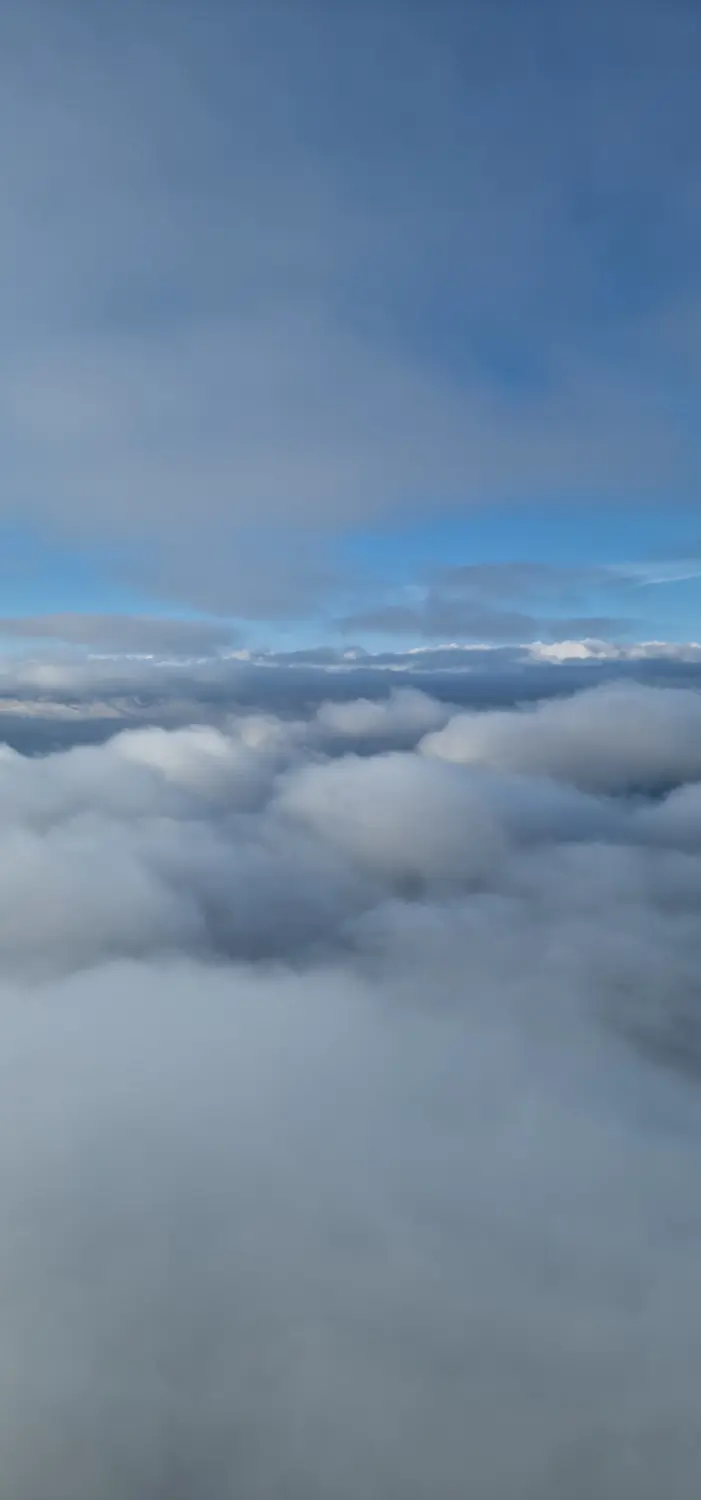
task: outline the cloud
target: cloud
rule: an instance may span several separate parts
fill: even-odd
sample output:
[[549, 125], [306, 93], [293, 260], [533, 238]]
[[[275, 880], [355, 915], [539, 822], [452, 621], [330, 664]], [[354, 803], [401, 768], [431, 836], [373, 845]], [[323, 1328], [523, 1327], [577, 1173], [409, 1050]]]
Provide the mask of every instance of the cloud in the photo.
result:
[[218, 647], [233, 646], [236, 629], [228, 622], [117, 614], [67, 613], [50, 615], [0, 617], [0, 636], [63, 642], [119, 653], [160, 654], [170, 651], [177, 656], [189, 656], [202, 653], [209, 654]]
[[550, 643], [534, 642], [528, 649], [532, 660], [548, 660], [558, 663], [574, 661], [630, 663], [645, 662], [695, 663], [701, 661], [701, 645], [697, 642], [677, 642], [651, 641], [626, 644], [601, 640], [566, 640]]
[[286, 8], [182, 4], [165, 30], [157, 17], [110, 5], [94, 16], [29, 0], [19, 16], [5, 8], [1, 124], [15, 151], [1, 194], [4, 354], [0, 364], [0, 422], [5, 466], [4, 515], [82, 541], [119, 544], [118, 562], [131, 581], [202, 608], [257, 617], [305, 612], [329, 592], [334, 540], [351, 528], [399, 523], [409, 514], [532, 495], [562, 500], [694, 493], [699, 450], [674, 391], [690, 389], [695, 369], [688, 341], [698, 308], [699, 197], [688, 144], [698, 133], [699, 24], [686, 6], [637, 5], [633, 26], [626, 1], [562, 15], [548, 0], [505, 20], [491, 6], [445, 7], [429, 21], [422, 7]]
[[[0, 1133], [0, 1281], [7, 1305], [0, 1359], [4, 1493], [12, 1500], [110, 1500], [125, 1492], [213, 1500], [224, 1493], [341, 1500], [363, 1493], [454, 1500], [468, 1482], [477, 1497], [590, 1495], [619, 1500], [695, 1494], [701, 1326], [695, 1312], [701, 1221], [696, 1205], [701, 1063], [696, 977], [701, 956], [700, 691], [619, 681], [523, 708], [465, 714], [381, 673], [376, 698], [305, 701], [307, 667], [286, 666], [303, 696], [229, 708], [218, 725], [143, 726], [44, 755], [0, 753], [0, 1088], [11, 1129]], [[316, 667], [328, 685], [351, 678]], [[283, 668], [260, 667], [261, 684]]]
[[392, 690], [388, 697], [380, 701], [368, 699], [356, 699], [349, 702], [323, 702], [317, 712], [317, 722], [321, 730], [329, 736], [332, 742], [350, 743], [360, 741], [376, 749], [386, 748], [388, 738], [394, 746], [412, 748], [421, 736], [444, 725], [449, 715], [449, 709], [424, 693], [412, 687]]
[[590, 633], [614, 634], [629, 631], [634, 623], [625, 617], [603, 616], [586, 616], [543, 618], [518, 611], [478, 607], [452, 593], [442, 597], [435, 592], [416, 606], [395, 605], [391, 604], [352, 615], [342, 622], [343, 628], [351, 632], [365, 631], [393, 636], [407, 636], [422, 640], [440, 641], [456, 637], [470, 641], [515, 644], [542, 636], [553, 641], [566, 637]]
[[[429, 580], [435, 588], [441, 588], [476, 603], [490, 604], [516, 600], [534, 603], [544, 599], [564, 605], [580, 599], [585, 592], [612, 586], [612, 570], [606, 566], [572, 566], [523, 561], [502, 563], [453, 565], [434, 569]], [[622, 566], [617, 572], [616, 582], [633, 582], [633, 570]]]
[[[635, 1063], [600, 1052], [587, 1030], [559, 1028], [543, 1048], [526, 988], [517, 980], [522, 1020], [503, 1004], [491, 1019], [477, 999], [437, 1018], [416, 1007], [417, 981], [379, 985], [330, 971], [300, 979], [120, 965], [30, 996], [4, 989], [3, 1083], [23, 1150], [22, 1175], [4, 1141], [5, 1205], [25, 1246], [41, 1235], [41, 1264], [5, 1245], [3, 1261], [13, 1283], [2, 1357], [11, 1376], [3, 1419], [6, 1486], [13, 1497], [39, 1493], [49, 1480], [57, 1497], [117, 1494], [124, 1481], [148, 1496], [187, 1487], [199, 1499], [244, 1484], [249, 1494], [350, 1497], [359, 1478], [382, 1493], [456, 1495], [468, 1468], [477, 1493], [552, 1495], [584, 1476], [603, 1495], [653, 1495], [660, 1474], [682, 1494], [695, 1473], [690, 1382], [699, 1352], [690, 1306], [698, 1231], [692, 1185], [698, 1115], [694, 1094]], [[663, 1112], [667, 1128], [653, 1133], [638, 1118], [645, 1107]], [[502, 982], [516, 977], [506, 954]], [[594, 1109], [590, 1072], [600, 1080]], [[671, 1220], [683, 1207], [684, 1234]], [[505, 1420], [513, 1442], [498, 1441]]]
[[701, 778], [701, 697], [696, 690], [660, 689], [653, 691], [629, 682], [599, 686], [576, 696], [542, 703], [533, 709], [456, 716], [445, 728], [427, 736], [422, 745], [423, 752], [463, 764], [485, 764], [504, 770], [549, 775], [592, 791], [655, 793], [676, 784]]
[[692, 642], [610, 643], [599, 639], [506, 647], [457, 644], [371, 652], [358, 648], [311, 648], [275, 652], [243, 648], [209, 657], [185, 658], [112, 653], [90, 655], [68, 648], [28, 658], [15, 652], [0, 659], [0, 735], [16, 749], [32, 753], [107, 740], [120, 727], [147, 725], [175, 728], [200, 723], [226, 729], [231, 715], [247, 714], [268, 725], [279, 716], [286, 725], [318, 715], [315, 740], [321, 749], [374, 750], [412, 748], [423, 734], [439, 727], [462, 706], [483, 709], [538, 702], [602, 683], [625, 680], [672, 686], [699, 686], [701, 647]]
[[[571, 602], [594, 578], [520, 567], [453, 570], [426, 581], [427, 598], [378, 603], [373, 620], [420, 630], [425, 649], [230, 651], [228, 622], [61, 615], [2, 622], [33, 646], [0, 661], [0, 1249], [3, 1496], [8, 1500], [222, 1500], [426, 1500], [654, 1500], [698, 1495], [700, 1136], [701, 664], [699, 643], [618, 644], [619, 615]], [[225, 6], [78, 6], [0, 5], [0, 125], [10, 146], [0, 188], [2, 518], [74, 545], [99, 543], [133, 587], [221, 615], [274, 620], [328, 604], [343, 535], [504, 500], [682, 500], [697, 492], [699, 451], [688, 398], [697, 383], [701, 194], [691, 142], [698, 140], [701, 30], [692, 6], [616, 0], [601, 6]]]
[[610, 571], [631, 581], [637, 579], [640, 584], [645, 586], [671, 584], [693, 580], [701, 577], [701, 567], [698, 562], [690, 559], [684, 561], [666, 562], [660, 561], [653, 563], [649, 561], [611, 567]]
[[641, 609], [640, 587], [655, 581], [647, 565], [595, 566], [571, 566], [519, 561], [503, 563], [450, 565], [423, 571], [423, 575], [388, 599], [351, 614], [339, 623], [348, 632], [369, 631], [436, 641], [449, 639], [515, 643], [538, 639], [556, 642], [574, 637], [614, 636], [629, 633], [641, 623], [630, 615], [592, 614], [592, 607]]

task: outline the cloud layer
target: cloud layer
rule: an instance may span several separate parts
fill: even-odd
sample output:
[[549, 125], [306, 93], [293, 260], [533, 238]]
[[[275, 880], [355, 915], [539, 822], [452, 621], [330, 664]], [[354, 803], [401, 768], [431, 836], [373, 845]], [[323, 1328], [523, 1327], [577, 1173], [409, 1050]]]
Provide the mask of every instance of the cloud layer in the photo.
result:
[[700, 1107], [701, 693], [622, 680], [525, 707], [469, 713], [414, 689], [286, 707], [250, 703], [213, 724], [131, 727], [102, 742], [29, 757], [6, 747], [0, 758], [0, 1082], [7, 1126], [0, 1134], [0, 1278], [7, 1305], [0, 1361], [4, 1490], [9, 1500], [116, 1500], [127, 1491], [151, 1500], [209, 1500], [240, 1493], [263, 1500], [349, 1500], [358, 1495], [445, 1500], [559, 1500], [559, 1496], [691, 1500], [698, 1488], [696, 1389], [701, 1368], [701, 1324], [695, 1313], [701, 1228], [696, 1189]]
[[236, 629], [226, 620], [209, 621], [196, 619], [171, 618], [156, 615], [92, 614], [84, 612], [65, 612], [57, 614], [0, 617], [0, 637], [76, 645], [119, 654], [163, 655], [169, 651], [176, 656], [209, 654], [222, 647], [232, 647], [236, 638]]
[[[641, 607], [631, 588], [642, 581], [638, 573], [604, 567], [568, 567], [524, 562], [500, 564], [466, 564], [432, 569], [423, 579], [399, 591], [400, 597], [357, 613], [341, 622], [349, 632], [369, 631], [436, 641], [448, 639], [514, 643], [534, 639], [557, 641], [570, 637], [625, 634], [636, 624], [630, 617], [584, 614], [585, 605], [591, 610], [591, 596], [601, 596], [608, 608], [622, 600], [629, 606]], [[533, 613], [533, 609], [551, 611], [546, 615]], [[582, 612], [576, 616], [571, 611], [576, 608]]]
[[500, 14], [485, 0], [463, 7], [378, 4], [348, 6], [177, 4], [168, 14], [108, 2], [93, 14], [79, 4], [26, 0], [22, 8], [0, 5], [3, 134], [13, 141], [13, 163], [0, 188], [3, 350], [0, 360], [0, 422], [5, 468], [3, 518], [47, 527], [69, 541], [119, 543], [119, 562], [131, 582], [196, 605], [256, 617], [305, 612], [328, 585], [328, 540], [358, 526], [403, 525], [408, 516], [533, 495], [561, 501], [695, 494], [700, 460], [688, 401], [696, 380], [701, 210], [692, 143], [699, 137], [700, 22], [690, 5], [619, 1], [567, 9], [547, 0]]

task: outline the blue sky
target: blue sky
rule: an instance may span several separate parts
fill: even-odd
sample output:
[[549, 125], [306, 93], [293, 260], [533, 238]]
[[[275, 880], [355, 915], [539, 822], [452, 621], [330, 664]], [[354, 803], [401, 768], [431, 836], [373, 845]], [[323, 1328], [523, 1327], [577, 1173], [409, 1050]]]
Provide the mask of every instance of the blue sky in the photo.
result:
[[[515, 562], [550, 565], [556, 571], [589, 565], [611, 575], [604, 577], [607, 611], [631, 622], [619, 632], [624, 639], [696, 639], [701, 631], [701, 535], [695, 533], [689, 507], [647, 506], [557, 505], [529, 502], [507, 506], [497, 505], [387, 533], [353, 537], [347, 544], [356, 571], [369, 573], [387, 598], [399, 599], [430, 570], [459, 563], [508, 567]], [[583, 590], [584, 605], [594, 615], [601, 610], [601, 589], [594, 578]], [[546, 598], [543, 602], [545, 616], [554, 613]]]
[[672, 576], [700, 550], [698, 408], [701, 320], [701, 13], [685, 0], [595, 0], [590, 4], [434, 3], [198, 0], [89, 6], [78, 0], [0, 2], [0, 123], [14, 150], [1, 186], [0, 575], [4, 617], [68, 612], [223, 616], [239, 638], [275, 643], [326, 638], [421, 640], [449, 623], [459, 637], [558, 627], [640, 636], [699, 637], [700, 582]]

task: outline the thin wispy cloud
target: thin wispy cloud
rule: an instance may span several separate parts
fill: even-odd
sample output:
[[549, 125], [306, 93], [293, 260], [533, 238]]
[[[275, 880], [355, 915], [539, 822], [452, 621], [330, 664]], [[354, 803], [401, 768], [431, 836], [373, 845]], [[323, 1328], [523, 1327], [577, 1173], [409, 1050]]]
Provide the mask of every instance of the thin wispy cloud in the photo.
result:
[[621, 579], [637, 581], [641, 586], [664, 584], [672, 584], [694, 580], [701, 577], [701, 559], [695, 564], [692, 559], [666, 563], [640, 563], [609, 565], [609, 571]]

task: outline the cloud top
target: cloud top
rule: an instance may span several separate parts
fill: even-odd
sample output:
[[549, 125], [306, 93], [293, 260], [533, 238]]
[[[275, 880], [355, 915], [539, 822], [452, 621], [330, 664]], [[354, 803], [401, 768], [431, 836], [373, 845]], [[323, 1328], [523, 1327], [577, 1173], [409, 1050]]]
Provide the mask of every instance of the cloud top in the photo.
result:
[[358, 1492], [455, 1500], [468, 1480], [480, 1500], [583, 1493], [625, 1500], [694, 1493], [701, 1328], [694, 1312], [701, 1220], [696, 1208], [701, 1037], [696, 1001], [701, 887], [700, 692], [624, 681], [509, 710], [466, 713], [415, 691], [295, 707], [241, 706], [218, 724], [130, 727], [101, 742], [30, 756], [5, 747], [0, 758], [0, 1086], [11, 1126], [0, 1138], [0, 1282], [8, 1291], [2, 1353], [4, 1486], [10, 1500], [95, 1500], [133, 1493], [213, 1500], [223, 1493], [345, 1500]]

